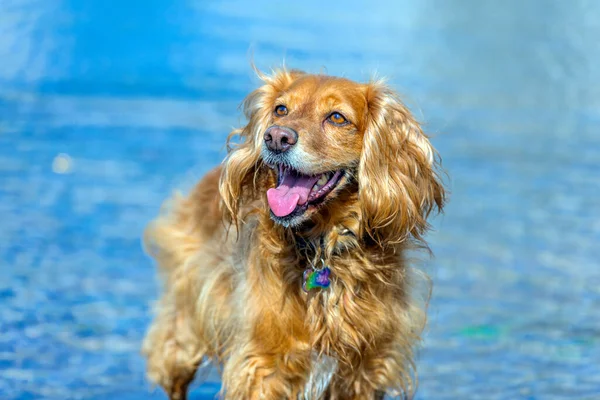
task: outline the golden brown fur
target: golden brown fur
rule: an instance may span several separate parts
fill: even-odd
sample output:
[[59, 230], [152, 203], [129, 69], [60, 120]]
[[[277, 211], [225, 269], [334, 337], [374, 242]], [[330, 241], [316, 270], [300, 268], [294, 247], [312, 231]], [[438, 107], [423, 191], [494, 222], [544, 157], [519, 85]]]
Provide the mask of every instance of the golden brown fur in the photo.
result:
[[[230, 135], [228, 155], [222, 166], [209, 173], [187, 197], [174, 199], [163, 215], [148, 227], [145, 239], [148, 251], [157, 260], [165, 286], [155, 319], [142, 348], [148, 360], [148, 376], [163, 387], [172, 399], [184, 398], [190, 381], [203, 360], [210, 360], [222, 368], [222, 395], [227, 399], [292, 399], [300, 398], [367, 399], [381, 398], [384, 392], [411, 397], [416, 386], [414, 355], [425, 321], [423, 306], [411, 295], [415, 276], [404, 257], [413, 244], [424, 244], [423, 235], [428, 227], [426, 220], [432, 210], [443, 208], [445, 193], [437, 173], [437, 154], [408, 110], [390, 89], [380, 82], [360, 84], [344, 79], [285, 70], [263, 77], [264, 85], [249, 95], [243, 106], [249, 123]], [[300, 222], [288, 226], [274, 221], [264, 192], [276, 185], [276, 173], [265, 163], [264, 131], [276, 122], [298, 131], [298, 152], [302, 151], [301, 167], [312, 173], [344, 169], [347, 173], [321, 206], [310, 206]], [[301, 288], [303, 271], [321, 257], [332, 270], [331, 288], [304, 293]], [[324, 359], [332, 361], [329, 377], [321, 387], [306, 387], [316, 376], [317, 365]], [[342, 113], [353, 123], [337, 127], [323, 120], [333, 109]], [[285, 102], [291, 113], [281, 118], [273, 114], [273, 108]]]

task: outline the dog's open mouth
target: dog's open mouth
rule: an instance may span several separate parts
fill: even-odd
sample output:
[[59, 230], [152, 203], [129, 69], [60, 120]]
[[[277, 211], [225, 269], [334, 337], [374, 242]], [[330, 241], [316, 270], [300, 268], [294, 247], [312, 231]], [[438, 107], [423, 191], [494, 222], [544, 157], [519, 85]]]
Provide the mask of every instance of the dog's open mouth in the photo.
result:
[[272, 188], [267, 191], [267, 198], [271, 211], [276, 217], [283, 218], [306, 210], [309, 205], [319, 203], [335, 188], [343, 174], [343, 170], [333, 171], [315, 175], [305, 175], [287, 166], [281, 164], [276, 167], [279, 171], [278, 178], [278, 183], [276, 188]]

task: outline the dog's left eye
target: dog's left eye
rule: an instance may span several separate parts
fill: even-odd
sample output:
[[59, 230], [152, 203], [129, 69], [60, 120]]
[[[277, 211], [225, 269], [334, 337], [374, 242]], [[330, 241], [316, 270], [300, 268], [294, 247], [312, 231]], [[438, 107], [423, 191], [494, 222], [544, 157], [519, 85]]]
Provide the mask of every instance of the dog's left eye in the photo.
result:
[[335, 125], [344, 125], [348, 122], [346, 118], [344, 116], [337, 112], [335, 112], [333, 113], [326, 119]]

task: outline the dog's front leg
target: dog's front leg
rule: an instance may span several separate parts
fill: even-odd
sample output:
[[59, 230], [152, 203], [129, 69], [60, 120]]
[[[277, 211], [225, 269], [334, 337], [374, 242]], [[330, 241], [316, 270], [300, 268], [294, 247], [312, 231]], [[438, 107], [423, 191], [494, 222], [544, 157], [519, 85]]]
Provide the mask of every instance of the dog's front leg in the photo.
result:
[[263, 343], [249, 343], [241, 349], [226, 362], [223, 375], [223, 388], [225, 395], [225, 399], [231, 400], [246, 399], [252, 400], [259, 399], [277, 400], [282, 399], [297, 399], [303, 393], [310, 362], [309, 351], [300, 346], [296, 348], [290, 347], [283, 353], [281, 348], [273, 351], [265, 347]]
[[[170, 400], [186, 400], [188, 387], [193, 379], [200, 360], [205, 351], [204, 347], [200, 346], [199, 342], [187, 340], [185, 334], [189, 318], [172, 310], [172, 304], [163, 304], [144, 341], [143, 352], [147, 358], [147, 370], [149, 378], [154, 382], [162, 385]], [[167, 299], [163, 299], [163, 303], [167, 303]]]
[[282, 304], [278, 295], [273, 296], [277, 289], [271, 290], [255, 291], [246, 303], [247, 308], [245, 327], [235, 339], [235, 344], [230, 350], [230, 355], [225, 363], [223, 373], [223, 389], [226, 399], [231, 400], [271, 399], [296, 399], [303, 390], [311, 365], [311, 352], [308, 333], [304, 324], [304, 310], [300, 302], [290, 297]]
[[331, 400], [351, 399], [356, 400], [382, 400], [387, 392], [394, 397], [411, 398], [414, 394], [414, 388], [410, 370], [410, 364], [406, 363], [403, 346], [396, 346], [392, 343], [387, 346], [381, 346], [375, 351], [365, 351], [360, 359], [356, 359], [351, 365], [342, 363], [330, 387]]

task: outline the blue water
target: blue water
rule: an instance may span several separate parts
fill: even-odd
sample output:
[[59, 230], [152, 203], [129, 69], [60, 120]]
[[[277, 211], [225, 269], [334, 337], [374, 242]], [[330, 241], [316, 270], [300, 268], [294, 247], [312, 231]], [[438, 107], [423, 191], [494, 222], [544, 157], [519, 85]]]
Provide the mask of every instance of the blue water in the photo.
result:
[[[254, 1], [146, 0], [115, 2], [96, 0], [0, 0], [0, 399], [126, 399], [165, 398], [146, 383], [139, 348], [158, 289], [153, 267], [141, 250], [139, 237], [145, 223], [157, 213], [161, 201], [177, 187], [186, 187], [222, 158], [224, 140], [230, 129], [243, 121], [237, 105], [258, 82], [248, 65], [251, 58], [262, 70], [285, 63], [291, 67], [367, 80], [373, 73], [388, 77], [423, 122], [444, 159], [452, 195], [445, 214], [434, 221], [435, 231], [429, 237], [436, 257], [422, 264], [434, 281], [429, 326], [418, 362], [421, 385], [416, 399], [599, 399], [600, 391], [600, 2], [579, 0], [476, 1], [438, 0], [367, 2], [352, 0], [330, 5], [314, 0], [295, 2]], [[219, 388], [217, 375], [208, 371], [206, 383], [195, 386], [194, 399], [210, 398]]]

